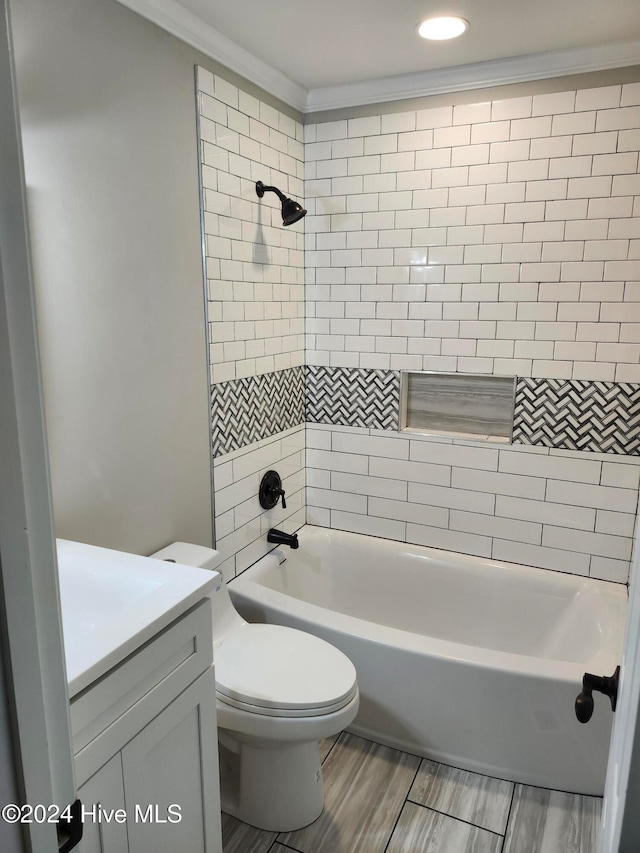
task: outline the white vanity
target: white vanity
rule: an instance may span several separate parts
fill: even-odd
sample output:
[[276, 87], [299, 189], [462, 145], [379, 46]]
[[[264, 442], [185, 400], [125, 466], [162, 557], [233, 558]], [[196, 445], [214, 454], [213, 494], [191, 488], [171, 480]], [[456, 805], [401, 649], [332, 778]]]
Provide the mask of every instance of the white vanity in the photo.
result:
[[84, 811], [84, 837], [78, 849], [84, 853], [163, 853], [182, 849], [191, 853], [221, 853], [220, 810], [211, 609], [207, 595], [219, 577], [216, 573], [61, 540], [57, 541], [65, 650], [69, 688], [71, 727], [78, 792]]

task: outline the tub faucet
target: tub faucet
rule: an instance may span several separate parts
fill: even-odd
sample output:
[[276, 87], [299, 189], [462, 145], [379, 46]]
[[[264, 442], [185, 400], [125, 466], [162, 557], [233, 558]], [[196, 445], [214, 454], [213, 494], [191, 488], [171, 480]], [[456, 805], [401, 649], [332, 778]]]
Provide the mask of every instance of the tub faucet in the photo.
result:
[[267, 538], [267, 542], [274, 544], [288, 545], [293, 549], [297, 549], [299, 546], [298, 538], [296, 533], [292, 534], [288, 534], [283, 531], [273, 528], [268, 531]]

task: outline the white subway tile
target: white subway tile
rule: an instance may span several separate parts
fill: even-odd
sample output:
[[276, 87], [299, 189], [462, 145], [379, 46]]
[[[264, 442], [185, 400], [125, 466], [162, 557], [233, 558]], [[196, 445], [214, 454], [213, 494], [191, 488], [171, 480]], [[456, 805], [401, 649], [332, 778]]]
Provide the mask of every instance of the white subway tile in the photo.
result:
[[562, 178], [587, 177], [591, 175], [592, 157], [588, 156], [579, 156], [569, 157], [564, 156], [550, 159], [549, 164], [549, 179]]
[[368, 457], [364, 455], [348, 454], [310, 448], [307, 451], [307, 465], [310, 467], [355, 474], [366, 474], [368, 471]]
[[602, 580], [620, 583], [627, 583], [629, 578], [629, 562], [605, 558], [597, 556], [593, 556], [591, 560], [590, 577]]
[[537, 138], [531, 140], [530, 156], [532, 159], [549, 158], [566, 158], [570, 156], [572, 152], [572, 146], [574, 137], [569, 134], [564, 136], [558, 136]]
[[316, 507], [321, 507], [333, 510], [340, 510], [352, 513], [356, 513], [367, 514], [367, 496], [355, 494], [328, 489], [307, 487], [306, 498], [308, 505]]
[[621, 97], [620, 106], [640, 105], [640, 83], [631, 83], [623, 84]]
[[451, 164], [451, 148], [442, 148], [438, 149], [420, 150], [416, 152], [415, 168], [418, 170], [424, 170], [449, 167]]
[[331, 528], [345, 530], [366, 535], [392, 539], [399, 541], [405, 541], [406, 523], [373, 516], [367, 516], [336, 510], [331, 510]]
[[547, 485], [546, 499], [550, 501], [588, 507], [599, 508], [622, 512], [636, 512], [637, 496], [635, 490], [620, 488], [582, 484], [549, 479]]
[[369, 461], [369, 474], [379, 477], [385, 477], [395, 480], [403, 480], [409, 483], [426, 483], [436, 486], [448, 486], [451, 480], [451, 469], [444, 461], [433, 463], [428, 461], [422, 462], [388, 459], [373, 456]]
[[553, 180], [537, 180], [528, 182], [526, 188], [525, 200], [530, 201], [564, 199], [567, 197], [567, 179], [555, 179]]
[[526, 185], [526, 182], [512, 182], [506, 183], [489, 184], [486, 188], [486, 200], [487, 204], [506, 202], [520, 202], [524, 201]]
[[471, 492], [464, 489], [458, 489], [438, 486], [433, 484], [414, 483], [410, 482], [408, 486], [408, 500], [418, 504], [464, 510], [476, 513], [494, 514], [495, 495], [478, 492]]
[[621, 85], [602, 87], [578, 90], [576, 94], [575, 111], [605, 109], [619, 106], [621, 97]]
[[453, 111], [453, 125], [468, 124], [473, 124], [490, 121], [491, 112], [491, 102], [478, 102], [480, 103], [464, 104], [454, 106]]
[[364, 137], [364, 155], [370, 155], [388, 153], [393, 153], [398, 151], [398, 134], [391, 133], [378, 136]]
[[513, 203], [505, 205], [505, 223], [541, 221], [545, 219], [545, 203], [541, 201], [533, 202]]
[[504, 162], [482, 165], [469, 166], [469, 184], [481, 184], [504, 183], [507, 179], [507, 174], [508, 164]]
[[568, 192], [567, 194], [569, 198], [588, 198], [607, 197], [611, 196], [612, 179], [610, 175], [596, 177], [591, 177], [571, 178], [568, 183]]
[[406, 533], [406, 541], [412, 543], [440, 549], [486, 557], [491, 557], [491, 541], [489, 537], [418, 524], [408, 523]]
[[467, 533], [488, 535], [496, 538], [532, 544], [540, 545], [542, 540], [542, 524], [503, 517], [480, 515], [451, 509], [449, 526], [453, 530], [458, 530]]
[[616, 464], [616, 462], [604, 462], [602, 468], [602, 473], [601, 484], [603, 485], [624, 488], [638, 489], [640, 485], [640, 468], [638, 460], [634, 459], [634, 464]]
[[596, 127], [596, 114], [594, 110], [590, 112], [570, 113], [566, 114], [554, 115], [552, 122], [552, 135], [557, 136], [593, 133]]
[[626, 129], [637, 129], [640, 125], [640, 106], [632, 106], [615, 109], [606, 109], [598, 111], [595, 131], [602, 131]]
[[532, 376], [537, 377], [565, 379], [572, 378], [573, 365], [571, 362], [534, 360], [532, 370]]
[[616, 368], [615, 364], [588, 362], [576, 362], [573, 363], [573, 369], [571, 378], [577, 380], [602, 381], [614, 382]]
[[[593, 531], [595, 526], [596, 510], [591, 508], [586, 508], [549, 502], [544, 500], [536, 501], [513, 497], [496, 495], [495, 515], [545, 524], [551, 524], [581, 530]], [[538, 461], [542, 458], [537, 455], [533, 455], [534, 460]]]
[[587, 576], [589, 572], [589, 555], [539, 546], [493, 539], [492, 559], [524, 564], [537, 567]]
[[542, 116], [530, 118], [516, 119], [511, 121], [511, 126], [510, 137], [512, 140], [517, 139], [530, 139], [536, 137], [549, 137], [551, 133], [551, 116]]
[[520, 97], [518, 98], [511, 98], [492, 102], [491, 117], [491, 121], [498, 121], [510, 119], [526, 118], [532, 115], [532, 97]]
[[468, 167], [464, 166], [452, 168], [433, 169], [432, 184], [433, 188], [444, 187], [466, 186], [468, 183]]
[[437, 128], [451, 126], [453, 119], [453, 108], [449, 106], [447, 107], [438, 107], [417, 111], [416, 129]]
[[410, 132], [416, 129], [416, 111], [405, 112], [382, 115], [381, 120], [381, 134], [387, 134], [405, 132]]
[[532, 115], [552, 115], [556, 113], [566, 113], [573, 112], [575, 108], [576, 91], [569, 91], [563, 92], [535, 95], [533, 99]]
[[[632, 216], [633, 212], [633, 201], [631, 197], [617, 197], [613, 198], [593, 198], [588, 201], [588, 219], [624, 218], [628, 218]], [[564, 218], [573, 218], [580, 219], [585, 217], [576, 215], [572, 217], [568, 216]]]
[[494, 121], [496, 122], [475, 123], [471, 123], [471, 144], [496, 142], [509, 140], [510, 126], [510, 121]]
[[545, 482], [543, 478], [484, 471], [475, 471], [468, 468], [453, 467], [452, 472], [452, 479], [451, 483], [454, 488], [465, 488], [470, 490], [522, 497], [540, 500], [544, 499], [545, 493]]
[[333, 160], [340, 158], [356, 157], [364, 155], [364, 141], [362, 137], [351, 138], [336, 140], [331, 142], [331, 156]]
[[350, 137], [355, 137], [375, 135], [379, 135], [381, 131], [381, 117], [375, 115], [367, 117], [349, 119], [347, 122], [347, 135]]
[[369, 514], [376, 517], [393, 519], [401, 521], [447, 528], [449, 519], [449, 511], [444, 508], [392, 500], [382, 498], [370, 497], [369, 502]]
[[600, 484], [601, 463], [574, 459], [563, 459], [552, 456], [539, 456], [535, 454], [521, 454], [514, 450], [501, 450], [498, 470], [502, 472], [532, 476], [538, 476], [582, 483]]
[[494, 142], [490, 144], [490, 155], [489, 162], [492, 164], [513, 161], [525, 161], [529, 156], [529, 149], [530, 145], [529, 140], [518, 140], [506, 142]]
[[306, 447], [308, 448], [330, 450], [331, 448], [332, 434], [330, 430], [312, 426], [307, 424], [306, 429]]
[[633, 537], [635, 524], [635, 515], [604, 510], [597, 510], [597, 515], [595, 529], [596, 533], [602, 533], [616, 536]]
[[399, 133], [397, 139], [397, 150], [401, 152], [419, 151], [425, 149], [429, 149], [433, 148], [434, 130], [419, 130], [405, 133]]
[[633, 193], [638, 187], [638, 178], [636, 174], [638, 166], [638, 151], [612, 154], [598, 154], [593, 157], [592, 175], [634, 175], [634, 178], [623, 178], [614, 184], [614, 194], [624, 195], [629, 193], [629, 188]]
[[612, 536], [602, 533], [591, 533], [584, 531], [574, 531], [567, 528], [561, 528], [550, 526], [544, 526], [542, 544], [546, 546], [591, 555], [623, 560], [630, 560], [632, 540], [621, 536]]
[[585, 251], [585, 247], [583, 241], [562, 241], [544, 242], [542, 249], [542, 262], [569, 261], [582, 261]]

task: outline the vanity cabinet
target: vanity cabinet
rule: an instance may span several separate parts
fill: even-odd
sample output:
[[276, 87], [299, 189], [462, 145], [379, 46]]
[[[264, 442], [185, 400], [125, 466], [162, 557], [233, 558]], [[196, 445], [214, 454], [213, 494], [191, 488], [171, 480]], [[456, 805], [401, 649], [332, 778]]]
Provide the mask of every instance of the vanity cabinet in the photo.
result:
[[220, 811], [214, 670], [212, 664], [211, 607], [207, 599], [182, 616], [101, 679], [71, 699], [71, 723], [79, 798], [84, 808], [84, 837], [78, 849], [83, 853], [160, 853], [184, 850], [193, 853], [221, 853]]

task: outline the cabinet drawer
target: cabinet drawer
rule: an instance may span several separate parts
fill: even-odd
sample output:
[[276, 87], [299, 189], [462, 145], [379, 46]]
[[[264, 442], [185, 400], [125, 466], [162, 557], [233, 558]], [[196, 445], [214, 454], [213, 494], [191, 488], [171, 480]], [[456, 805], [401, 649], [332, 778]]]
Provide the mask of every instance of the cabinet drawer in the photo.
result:
[[206, 599], [163, 631], [123, 662], [74, 698], [70, 705], [70, 713], [73, 749], [76, 759], [77, 782], [88, 778], [104, 761], [121, 749], [126, 742], [173, 699], [212, 665], [213, 651], [211, 609], [210, 601]]

